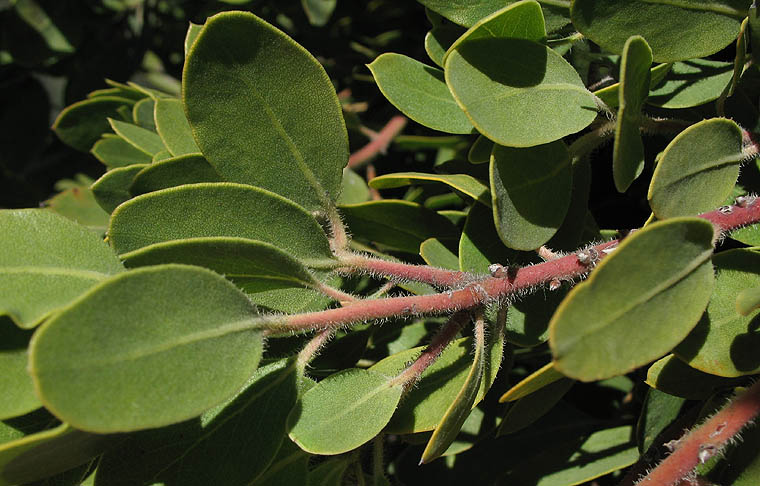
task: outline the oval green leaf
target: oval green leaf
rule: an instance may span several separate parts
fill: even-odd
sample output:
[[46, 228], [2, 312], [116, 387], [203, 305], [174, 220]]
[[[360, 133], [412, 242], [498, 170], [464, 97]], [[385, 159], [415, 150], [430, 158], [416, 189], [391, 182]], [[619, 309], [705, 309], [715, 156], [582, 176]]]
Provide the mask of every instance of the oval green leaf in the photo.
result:
[[633, 36], [626, 41], [621, 60], [620, 83], [617, 121], [613, 151], [613, 173], [616, 189], [620, 192], [625, 192], [633, 181], [641, 174], [644, 166], [644, 148], [640, 132], [641, 111], [648, 94], [650, 83], [650, 68], [652, 61], [652, 51], [644, 38], [640, 36]]
[[445, 66], [446, 82], [458, 103], [478, 131], [495, 142], [505, 146], [528, 147], [554, 141], [583, 129], [596, 118], [597, 108], [592, 93], [587, 90], [575, 69], [558, 54], [546, 46], [529, 40], [512, 38], [484, 38], [460, 44], [448, 54]]
[[41, 403], [36, 395], [31, 378], [27, 370], [27, 347], [32, 332], [20, 329], [7, 317], [1, 317], [0, 322], [0, 367], [0, 387], [3, 391], [0, 401], [0, 420], [20, 416], [40, 407]]
[[490, 156], [494, 145], [492, 141], [480, 134], [468, 151], [468, 161], [474, 164], [486, 163], [490, 161]]
[[154, 155], [167, 149], [160, 136], [152, 131], [133, 124], [109, 118], [108, 121], [114, 132], [134, 147], [148, 154]]
[[506, 246], [519, 250], [533, 250], [547, 242], [562, 224], [570, 204], [572, 188], [572, 168], [570, 156], [566, 146], [562, 141], [556, 141], [551, 143], [528, 148], [516, 148], [495, 146], [491, 158], [490, 172], [494, 219], [497, 231]]
[[551, 362], [531, 374], [512, 387], [507, 392], [503, 394], [499, 400], [501, 402], [509, 402], [518, 400], [537, 391], [546, 386], [565, 377], [555, 369], [554, 364]]
[[427, 264], [433, 266], [453, 270], [459, 270], [459, 259], [446, 245], [436, 238], [431, 238], [424, 241], [420, 246], [420, 255]]
[[201, 154], [190, 154], [165, 159], [149, 165], [136, 174], [129, 189], [131, 194], [138, 195], [163, 189], [182, 185], [209, 182], [223, 182], [214, 168], [210, 165]]
[[647, 100], [648, 104], [664, 108], [673, 109], [695, 107], [714, 100], [718, 98], [733, 76], [733, 67], [731, 63], [701, 59], [692, 59], [687, 61], [673, 63], [669, 73], [662, 82], [653, 87]]
[[756, 310], [760, 308], [760, 287], [753, 287], [741, 291], [736, 298], [736, 311], [743, 316], [747, 316]]
[[122, 265], [112, 251], [96, 234], [87, 228], [49, 211], [32, 209], [0, 211], [0, 247], [4, 248], [0, 255], [0, 315], [9, 315], [21, 328], [32, 328], [52, 311], [67, 304], [100, 281], [123, 270]]
[[737, 249], [719, 253], [713, 259], [717, 273], [715, 289], [712, 295], [706, 312], [686, 339], [674, 349], [674, 353], [692, 367], [710, 374], [727, 377], [736, 377], [760, 372], [760, 356], [757, 351], [760, 344], [760, 335], [757, 330], [760, 325], [760, 312], [756, 309], [745, 316], [736, 311], [736, 298], [745, 289], [760, 286], [760, 253], [752, 250]]
[[713, 395], [718, 388], [729, 387], [733, 384], [731, 380], [703, 372], [689, 366], [674, 355], [670, 354], [653, 363], [648, 370], [645, 382], [654, 389], [675, 396], [695, 400], [704, 400]]
[[649, 189], [648, 196], [650, 207], [658, 219], [695, 215], [712, 209], [721, 204], [730, 195], [738, 177], [740, 164], [744, 158], [742, 151], [742, 133], [737, 124], [728, 119], [714, 118], [699, 122], [689, 127], [674, 138], [664, 151], [655, 169]]
[[112, 169], [129, 165], [150, 163], [152, 159], [151, 156], [129, 144], [119, 136], [111, 134], [105, 134], [92, 146], [91, 153], [109, 169]]
[[123, 273], [100, 284], [48, 321], [34, 336], [30, 345], [30, 369], [43, 404], [56, 415], [80, 429], [99, 433], [120, 432], [168, 425], [196, 416], [233, 395], [255, 371], [262, 353], [263, 341], [260, 330], [252, 328], [257, 311], [244, 294], [222, 277], [208, 270], [189, 266], [165, 265], [144, 268]]
[[557, 370], [567, 376], [584, 381], [604, 379], [628, 372], [667, 353], [691, 331], [704, 311], [712, 291], [714, 276], [710, 261], [714, 231], [712, 224], [702, 219], [680, 218], [650, 224], [627, 238], [597, 266], [588, 279], [575, 287], [558, 308], [550, 324], [550, 345]]
[[160, 98], [155, 101], [155, 127], [165, 146], [172, 155], [175, 156], [198, 153], [201, 151], [195, 142], [190, 126], [187, 120], [181, 100], [172, 98]]
[[[608, 51], [622, 53], [626, 40], [633, 35], [640, 35], [647, 39], [652, 49], [654, 60], [658, 62], [669, 62], [709, 56], [722, 49], [736, 38], [742, 21], [746, 16], [750, 0], [677, 1], [657, 0], [630, 0], [623, 2], [615, 0], [574, 0], [571, 7], [571, 18], [575, 28]], [[663, 28], [663, 19], [668, 19], [667, 28]]]
[[111, 214], [117, 206], [133, 197], [129, 190], [136, 175], [143, 169], [147, 167], [146, 163], [114, 168], [107, 172], [96, 181], [91, 187], [92, 192], [95, 199], [102, 209]]
[[224, 12], [209, 18], [189, 51], [183, 73], [183, 103], [197, 143], [205, 157], [225, 180], [259, 186], [287, 197], [310, 209], [324, 207], [339, 196], [342, 170], [349, 158], [347, 135], [340, 105], [333, 86], [319, 62], [304, 49], [281, 31], [250, 13], [240, 12]]
[[401, 187], [417, 183], [434, 182], [439, 182], [447, 185], [487, 206], [491, 206], [491, 197], [488, 187], [481, 181], [467, 174], [437, 174], [414, 172], [398, 172], [396, 173], [388, 174], [373, 178], [369, 183], [370, 187], [378, 189]]
[[155, 118], [154, 114], [156, 101], [152, 98], [146, 97], [135, 103], [132, 109], [132, 119], [135, 124], [141, 127], [156, 132]]
[[78, 150], [85, 152], [90, 150], [103, 133], [111, 132], [107, 118], [119, 116], [119, 107], [131, 107], [135, 101], [117, 97], [98, 97], [75, 103], [65, 108], [57, 117], [52, 128], [64, 143]]
[[305, 393], [288, 418], [289, 436], [304, 450], [315, 454], [330, 455], [339, 454], [357, 448], [377, 435], [386, 425], [391, 418], [401, 397], [403, 386], [391, 384], [391, 380], [382, 374], [370, 370], [356, 369], [349, 369], [330, 376]]
[[426, 34], [424, 42], [425, 50], [431, 60], [440, 67], [443, 67], [444, 56], [449, 47], [458, 39], [463, 32], [461, 27], [450, 24], [446, 25], [435, 26]]
[[188, 185], [166, 189], [139, 196], [122, 205], [114, 212], [108, 232], [110, 242], [119, 254], [125, 253], [156, 243], [187, 238], [225, 236], [260, 240], [277, 246], [305, 262], [331, 260], [332, 256], [326, 236], [317, 221], [303, 208], [284, 198], [268, 191], [250, 186], [227, 183], [207, 183]]
[[444, 80], [444, 73], [439, 69], [428, 66], [401, 54], [384, 53], [368, 65], [382, 94], [399, 110], [413, 120], [429, 128], [449, 133], [462, 134], [471, 133], [473, 128], [467, 117], [458, 106]]

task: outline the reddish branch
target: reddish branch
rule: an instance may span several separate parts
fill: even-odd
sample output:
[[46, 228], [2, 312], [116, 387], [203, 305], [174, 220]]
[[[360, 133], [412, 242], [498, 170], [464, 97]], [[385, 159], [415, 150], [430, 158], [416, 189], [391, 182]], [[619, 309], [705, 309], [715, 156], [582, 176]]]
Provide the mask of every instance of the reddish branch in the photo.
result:
[[747, 424], [760, 414], [760, 382], [757, 382], [738, 396], [712, 417], [699, 427], [693, 430], [681, 439], [673, 453], [669, 456], [637, 484], [642, 485], [671, 486], [678, 484], [691, 473], [698, 464], [706, 462], [725, 448]]
[[398, 115], [390, 119], [386, 125], [382, 128], [372, 140], [363, 147], [350, 155], [348, 163], [348, 168], [355, 169], [371, 159], [379, 153], [384, 153], [391, 142], [403, 129], [407, 123], [407, 119], [404, 116]]

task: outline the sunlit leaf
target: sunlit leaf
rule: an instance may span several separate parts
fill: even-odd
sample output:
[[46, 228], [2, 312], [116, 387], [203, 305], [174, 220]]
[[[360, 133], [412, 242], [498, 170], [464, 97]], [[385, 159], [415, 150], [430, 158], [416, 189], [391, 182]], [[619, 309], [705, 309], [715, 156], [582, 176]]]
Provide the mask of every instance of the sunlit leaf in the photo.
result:
[[185, 115], [181, 100], [170, 98], [162, 98], [155, 101], [155, 128], [169, 152], [174, 156], [198, 153], [201, 151], [196, 144], [189, 124]]

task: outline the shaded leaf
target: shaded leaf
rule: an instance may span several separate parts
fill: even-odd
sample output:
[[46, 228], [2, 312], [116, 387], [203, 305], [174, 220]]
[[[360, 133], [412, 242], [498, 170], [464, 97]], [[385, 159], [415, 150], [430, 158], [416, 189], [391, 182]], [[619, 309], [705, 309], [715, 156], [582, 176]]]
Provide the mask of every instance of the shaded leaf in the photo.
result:
[[[609, 108], [617, 108], [619, 101], [620, 82], [605, 87], [593, 92], [595, 93], [593, 94], [603, 101]], [[655, 66], [650, 69], [650, 81], [649, 90], [653, 89], [660, 84], [670, 71], [674, 63], [663, 63]]]
[[490, 156], [494, 145], [492, 141], [480, 134], [471, 147], [468, 153], [468, 159], [471, 163], [476, 164], [486, 163], [490, 161]]
[[289, 440], [284, 440], [276, 456], [267, 470], [253, 482], [251, 486], [302, 486], [308, 484], [308, 463], [311, 456], [303, 451], [296, 445]]
[[401, 397], [403, 385], [395, 384], [385, 376], [374, 371], [353, 368], [331, 375], [304, 394], [300, 401], [292, 411], [288, 419], [289, 434], [291, 439], [307, 452], [325, 455], [339, 454], [356, 448], [370, 440], [382, 430], [391, 418]]
[[413, 120], [427, 127], [444, 132], [465, 134], [472, 132], [472, 125], [455, 101], [444, 80], [444, 73], [439, 69], [428, 66], [404, 55], [392, 53], [384, 53], [368, 65], [381, 92], [399, 110]]
[[[516, 147], [526, 147], [552, 142], [586, 127], [595, 119], [597, 110], [593, 95], [585, 87], [576, 70], [558, 54], [546, 46], [530, 40], [511, 38], [484, 38], [460, 44], [448, 54], [445, 66], [446, 82], [458, 103], [478, 131], [498, 144]], [[545, 123], [551, 118], [552, 124]]]
[[0, 257], [0, 315], [8, 315], [22, 328], [32, 328], [54, 310], [69, 303], [98, 282], [122, 271], [123, 267], [118, 259], [108, 247], [94, 232], [63, 217], [46, 210], [0, 210], [0, 245], [3, 249]]
[[434, 238], [431, 238], [424, 241], [420, 246], [420, 255], [428, 265], [453, 270], [459, 270], [459, 258], [439, 240]]
[[109, 213], [113, 212], [116, 207], [127, 200], [131, 199], [132, 195], [129, 190], [136, 175], [143, 169], [147, 167], [146, 163], [116, 168], [107, 172], [91, 186], [94, 198], [104, 211]]
[[517, 400], [508, 410], [500, 425], [498, 432], [499, 435], [511, 434], [527, 427], [542, 417], [547, 413], [557, 404], [573, 385], [575, 381], [569, 378], [561, 377], [555, 381], [549, 382], [532, 393], [525, 396]]
[[143, 151], [136, 148], [117, 135], [109, 134], [105, 134], [92, 146], [91, 153], [109, 169], [138, 164], [151, 163], [152, 157]]
[[121, 206], [114, 212], [108, 232], [110, 242], [118, 253], [126, 253], [155, 243], [188, 238], [222, 236], [237, 237], [263, 241], [279, 247], [305, 262], [332, 260], [332, 256], [326, 236], [316, 220], [304, 209], [292, 202], [268, 191], [250, 186], [227, 183], [206, 183], [181, 186], [153, 192], [136, 197]]
[[672, 423], [678, 418], [686, 399], [668, 394], [653, 388], [648, 390], [636, 427], [636, 434], [640, 452], [645, 453], [654, 443], [657, 437]]
[[348, 467], [352, 463], [352, 458], [344, 457], [329, 459], [320, 464], [309, 473], [307, 484], [310, 486], [341, 486], [343, 477]]
[[111, 131], [107, 118], [118, 116], [118, 108], [123, 107], [131, 107], [135, 101], [123, 98], [103, 96], [77, 102], [65, 108], [57, 117], [52, 128], [64, 143], [76, 149], [84, 152], [89, 151], [102, 134]]
[[703, 372], [689, 366], [672, 354], [670, 354], [653, 363], [647, 371], [646, 383], [655, 389], [674, 396], [695, 400], [702, 400], [711, 396], [719, 388], [731, 385], [731, 380]]
[[503, 394], [499, 400], [501, 402], [509, 402], [517, 400], [531, 394], [552, 383], [565, 377], [554, 368], [554, 364], [550, 362], [522, 380]]
[[749, 316], [751, 313], [760, 308], [760, 287], [753, 287], [741, 291], [736, 298], [736, 309], [739, 314], [743, 316]]
[[358, 204], [339, 206], [344, 220], [354, 237], [375, 242], [389, 248], [417, 254], [421, 243], [428, 238], [435, 237], [439, 238], [454, 237], [459, 234], [456, 227], [446, 218], [416, 203], [398, 200], [381, 200]]
[[505, 265], [516, 263], [520, 253], [505, 246], [501, 241], [495, 229], [492, 211], [482, 205], [474, 205], [468, 213], [459, 244], [460, 270], [485, 274], [489, 273], [489, 264], [498, 263]]
[[658, 219], [694, 215], [718, 207], [731, 193], [739, 173], [739, 165], [743, 159], [741, 130], [733, 121], [720, 118], [699, 121], [676, 136], [667, 147], [660, 158], [653, 175], [648, 194], [650, 206]]
[[570, 203], [572, 187], [572, 167], [569, 152], [563, 142], [557, 141], [549, 144], [526, 148], [515, 148], [495, 146], [492, 154], [490, 170], [494, 218], [498, 234], [506, 246], [520, 250], [532, 250], [546, 243], [556, 232], [563, 222]]
[[324, 26], [329, 20], [337, 4], [337, 0], [301, 0], [302, 6], [306, 14], [310, 24], [316, 26]]
[[150, 131], [156, 131], [156, 123], [154, 114], [156, 101], [152, 98], [146, 97], [134, 104], [132, 111], [132, 119], [135, 124]]
[[35, 393], [32, 381], [27, 371], [27, 350], [28, 342], [31, 336], [31, 332], [20, 329], [7, 317], [1, 317], [0, 322], [0, 387], [3, 391], [0, 401], [0, 420], [22, 415], [39, 408], [41, 404]]
[[745, 289], [760, 286], [760, 253], [752, 250], [737, 249], [716, 254], [713, 260], [716, 270], [716, 284], [706, 311], [691, 333], [674, 349], [674, 353], [692, 367], [710, 374], [728, 377], [733, 377], [759, 373], [760, 369], [760, 357], [757, 352], [760, 341], [760, 312], [756, 309], [745, 316], [736, 311], [737, 296]]
[[[720, 50], [735, 39], [742, 20], [746, 15], [750, 0], [716, 0], [709, 2], [679, 2], [639, 0], [632, 0], [622, 3], [615, 0], [577, 0], [572, 3], [571, 18], [574, 25], [580, 32], [605, 49], [615, 53], [621, 53], [627, 39], [633, 35], [640, 35], [646, 38], [653, 51], [654, 61], [667, 62], [705, 57]], [[668, 19], [669, 23], [667, 30], [662, 28], [662, 19]]]
[[110, 216], [109, 214], [105, 212], [95, 200], [90, 187], [93, 181], [88, 178], [84, 177], [73, 186], [66, 188], [61, 192], [49, 199], [44, 203], [47, 210], [54, 212], [81, 225], [85, 226], [100, 235], [104, 235]]
[[421, 463], [427, 463], [441, 456], [454, 441], [475, 404], [476, 396], [480, 386], [485, 367], [484, 357], [485, 351], [485, 333], [483, 320], [479, 319], [475, 325], [474, 338], [475, 352], [471, 367], [459, 391], [443, 415], [440, 421], [434, 430], [422, 454]]
[[647, 103], [653, 105], [671, 109], [694, 107], [717, 99], [730, 80], [733, 74], [733, 68], [731, 63], [701, 59], [692, 59], [686, 61], [673, 63], [671, 70], [661, 83], [652, 87]]
[[627, 238], [597, 266], [588, 279], [573, 288], [556, 311], [550, 324], [550, 344], [557, 370], [570, 377], [586, 381], [591, 381], [619, 375], [653, 360], [668, 352], [686, 336], [696, 324], [704, 310], [711, 294], [714, 280], [710, 261], [714, 231], [712, 224], [702, 219], [680, 218], [650, 224]]
[[221, 178], [212, 166], [199, 154], [190, 154], [165, 159], [146, 166], [135, 175], [129, 190], [130, 194], [137, 195], [186, 184], [192, 184], [206, 182], [222, 182]]
[[343, 167], [348, 161], [347, 132], [335, 91], [322, 66], [308, 52], [279, 30], [248, 12], [224, 12], [209, 18], [188, 54], [183, 73], [183, 103], [197, 143], [205, 157], [225, 180], [255, 185], [280, 194], [310, 209], [325, 207], [339, 195]]
[[[55, 414], [83, 430], [102, 432], [129, 431], [172, 424], [192, 417], [227, 399], [238, 390], [257, 367], [263, 348], [261, 332], [252, 326], [257, 311], [245, 295], [219, 275], [201, 268], [176, 265], [162, 265], [125, 272], [100, 284], [51, 319], [35, 334], [30, 347], [30, 369], [42, 402]], [[103, 333], [104, 322], [109, 332]]]
[[471, 197], [477, 201], [488, 206], [491, 206], [491, 197], [487, 186], [476, 178], [466, 174], [433, 174], [417, 172], [398, 172], [375, 177], [369, 182], [369, 186], [378, 189], [401, 187], [418, 183], [433, 182], [439, 182], [447, 185]]
[[613, 152], [613, 173], [616, 189], [620, 192], [625, 192], [633, 181], [641, 174], [644, 166], [644, 148], [640, 132], [641, 111], [648, 94], [650, 83], [650, 68], [652, 61], [652, 51], [644, 38], [640, 36], [633, 36], [626, 41], [621, 60], [621, 75], [617, 120]]
[[424, 41], [425, 51], [433, 62], [439, 66], [443, 67], [444, 56], [449, 47], [458, 39], [463, 32], [461, 27], [453, 25], [441, 25], [433, 27], [426, 35]]

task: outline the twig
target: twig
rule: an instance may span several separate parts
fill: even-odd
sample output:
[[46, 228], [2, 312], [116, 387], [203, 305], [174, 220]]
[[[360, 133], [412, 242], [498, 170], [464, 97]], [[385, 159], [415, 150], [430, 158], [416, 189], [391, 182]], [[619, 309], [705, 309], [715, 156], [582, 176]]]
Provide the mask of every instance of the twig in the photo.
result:
[[408, 121], [404, 116], [396, 115], [390, 119], [386, 125], [382, 128], [372, 140], [359, 150], [350, 155], [348, 165], [349, 169], [356, 169], [373, 158], [379, 153], [384, 153], [391, 142], [403, 129]]

